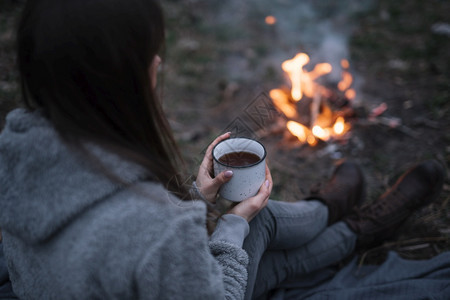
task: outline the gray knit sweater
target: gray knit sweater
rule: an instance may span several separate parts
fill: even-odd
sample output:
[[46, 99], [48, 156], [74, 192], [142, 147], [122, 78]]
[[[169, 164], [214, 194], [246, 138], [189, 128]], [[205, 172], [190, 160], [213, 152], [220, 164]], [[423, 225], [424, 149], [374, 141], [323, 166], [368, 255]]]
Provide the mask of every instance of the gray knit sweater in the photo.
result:
[[14, 291], [22, 299], [243, 299], [247, 279], [246, 268], [248, 257], [241, 245], [248, 232], [248, 224], [243, 218], [229, 214], [221, 221], [212, 237], [208, 238], [205, 226], [205, 204], [200, 201], [183, 202], [172, 195], [160, 184], [144, 180], [148, 174], [144, 169], [91, 145], [88, 150], [107, 167], [109, 171], [128, 184], [125, 188], [97, 169], [88, 161], [65, 146], [60, 140], [50, 123], [37, 112], [29, 113], [21, 108], [8, 114], [6, 126], [0, 136], [0, 226], [3, 232], [4, 250]]

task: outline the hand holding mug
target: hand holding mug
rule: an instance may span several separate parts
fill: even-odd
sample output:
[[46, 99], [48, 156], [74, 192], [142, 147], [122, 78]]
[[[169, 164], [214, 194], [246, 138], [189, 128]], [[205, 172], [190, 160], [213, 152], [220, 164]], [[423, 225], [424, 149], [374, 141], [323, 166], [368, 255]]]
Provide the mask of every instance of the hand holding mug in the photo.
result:
[[219, 193], [222, 198], [235, 202], [239, 202], [254, 196], [257, 194], [266, 177], [266, 150], [262, 144], [254, 140], [246, 138], [233, 138], [222, 140], [213, 147], [212, 154], [214, 169], [214, 173], [216, 177], [221, 175], [225, 171], [233, 171], [233, 176], [220, 187]]
[[207, 201], [214, 203], [219, 189], [222, 185], [230, 180], [234, 173], [230, 170], [224, 170], [215, 176], [214, 176], [212, 152], [214, 147], [219, 143], [229, 138], [230, 136], [230, 132], [226, 133], [221, 135], [214, 140], [208, 147], [202, 162], [199, 168], [198, 174], [196, 179], [196, 183], [199, 190]]
[[267, 205], [271, 192], [273, 185], [271, 174], [267, 164], [265, 168], [266, 172], [266, 178], [263, 184], [256, 195], [247, 199], [244, 201], [240, 202], [231, 209], [228, 213], [237, 215], [242, 217], [248, 221], [246, 222], [250, 222], [259, 212], [262, 209]]

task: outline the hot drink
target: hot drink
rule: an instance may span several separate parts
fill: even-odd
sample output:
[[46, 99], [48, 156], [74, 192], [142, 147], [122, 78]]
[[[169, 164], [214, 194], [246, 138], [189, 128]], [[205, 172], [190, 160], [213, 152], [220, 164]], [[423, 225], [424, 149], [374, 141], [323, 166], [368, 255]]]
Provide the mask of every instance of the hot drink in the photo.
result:
[[252, 165], [260, 161], [261, 159], [258, 155], [248, 152], [243, 151], [239, 152], [234, 152], [228, 153], [222, 156], [218, 159], [219, 161], [220, 162], [226, 165], [235, 167]]
[[212, 150], [214, 170], [214, 177], [221, 173], [228, 170], [233, 172], [231, 179], [220, 187], [219, 193], [222, 198], [235, 202], [239, 202], [256, 195], [261, 186], [264, 182], [266, 175], [266, 165], [265, 161], [266, 155], [266, 150], [262, 144], [254, 140], [246, 138], [232, 138], [221, 141]]

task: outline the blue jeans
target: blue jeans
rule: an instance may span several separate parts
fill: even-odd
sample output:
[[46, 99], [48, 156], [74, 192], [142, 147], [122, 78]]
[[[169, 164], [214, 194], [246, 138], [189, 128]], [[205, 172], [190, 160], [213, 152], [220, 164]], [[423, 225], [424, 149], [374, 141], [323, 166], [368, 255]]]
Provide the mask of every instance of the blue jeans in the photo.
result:
[[314, 200], [293, 202], [295, 203], [269, 200], [267, 207], [260, 212], [250, 223], [250, 232], [244, 242], [243, 247], [249, 255], [248, 277], [246, 299], [252, 299], [252, 297], [258, 297], [274, 288], [287, 279], [315, 271], [339, 262], [353, 252], [357, 236], [348, 227], [344, 222], [338, 222], [327, 228], [328, 209], [323, 203]]
[[2, 242], [0, 240], [0, 299], [17, 299], [17, 298], [13, 292], [6, 264], [5, 258], [4, 258]]

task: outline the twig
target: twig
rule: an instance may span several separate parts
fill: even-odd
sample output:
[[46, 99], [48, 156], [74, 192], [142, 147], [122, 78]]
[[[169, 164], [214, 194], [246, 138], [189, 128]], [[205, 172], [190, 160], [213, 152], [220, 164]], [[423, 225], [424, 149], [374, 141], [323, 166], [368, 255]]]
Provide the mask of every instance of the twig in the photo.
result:
[[409, 246], [399, 248], [398, 250], [401, 251], [410, 251], [426, 248], [430, 246], [430, 243], [424, 243], [426, 244], [421, 244]]
[[379, 117], [375, 120], [378, 120], [379, 124], [381, 124], [400, 131], [409, 136], [414, 138], [418, 138], [419, 137], [418, 133], [406, 126], [401, 124], [401, 121], [398, 119], [383, 117]]
[[426, 126], [430, 128], [436, 129], [440, 129], [440, 127], [439, 122], [425, 118], [426, 117], [417, 117], [419, 118], [415, 118], [414, 121], [415, 125], [422, 125]]
[[425, 215], [417, 219], [417, 222], [424, 223], [428, 223], [432, 221], [436, 220], [440, 218], [442, 214], [442, 212], [438, 211], [436, 212], [432, 212]]
[[417, 139], [419, 138], [419, 134], [415, 131], [408, 127], [404, 125], [401, 125], [399, 120], [397, 119], [383, 117], [379, 117], [374, 119], [368, 120], [360, 120], [356, 123], [363, 126], [378, 125], [382, 125], [399, 131], [413, 138]]

